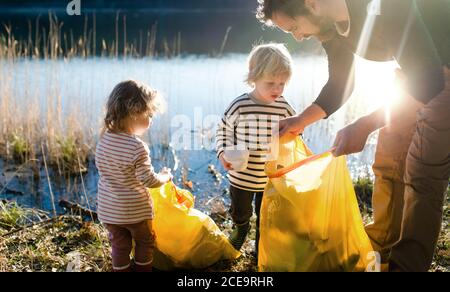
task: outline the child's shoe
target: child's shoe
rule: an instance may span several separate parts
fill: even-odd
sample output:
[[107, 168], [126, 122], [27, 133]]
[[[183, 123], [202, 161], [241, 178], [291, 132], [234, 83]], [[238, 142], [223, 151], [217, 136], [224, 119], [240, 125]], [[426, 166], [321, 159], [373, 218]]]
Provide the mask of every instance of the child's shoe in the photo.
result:
[[249, 222], [247, 222], [247, 223], [236, 225], [229, 238], [230, 243], [231, 243], [236, 250], [240, 250], [246, 239], [248, 233], [251, 227]]

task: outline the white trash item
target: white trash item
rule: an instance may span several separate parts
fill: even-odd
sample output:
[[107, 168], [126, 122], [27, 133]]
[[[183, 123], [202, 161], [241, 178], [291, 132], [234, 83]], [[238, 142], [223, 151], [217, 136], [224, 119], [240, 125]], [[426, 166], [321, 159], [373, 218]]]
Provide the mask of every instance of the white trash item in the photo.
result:
[[246, 169], [248, 164], [249, 154], [249, 150], [238, 150], [234, 148], [232, 149], [225, 149], [224, 152], [224, 159], [228, 162], [232, 164], [233, 170], [234, 171], [242, 171]]

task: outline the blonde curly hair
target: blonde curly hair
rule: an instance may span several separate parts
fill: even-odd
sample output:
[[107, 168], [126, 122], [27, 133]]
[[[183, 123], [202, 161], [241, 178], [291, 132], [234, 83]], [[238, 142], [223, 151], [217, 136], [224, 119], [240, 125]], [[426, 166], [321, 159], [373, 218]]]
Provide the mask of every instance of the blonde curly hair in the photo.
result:
[[116, 85], [109, 96], [106, 106], [106, 113], [103, 126], [102, 133], [107, 131], [116, 132], [124, 131], [124, 120], [129, 117], [135, 118], [143, 115], [152, 116], [159, 112], [160, 113], [164, 111], [165, 107], [165, 103], [163, 99], [157, 91], [146, 85], [134, 80], [127, 80]]

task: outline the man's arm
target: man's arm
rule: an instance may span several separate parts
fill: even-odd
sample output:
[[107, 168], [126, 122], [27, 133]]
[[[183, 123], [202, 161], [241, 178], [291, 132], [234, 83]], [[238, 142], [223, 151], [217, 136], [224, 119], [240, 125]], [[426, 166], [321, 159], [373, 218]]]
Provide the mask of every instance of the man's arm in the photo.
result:
[[306, 127], [324, 118], [328, 117], [338, 110], [348, 99], [352, 93], [354, 88], [354, 55], [346, 46], [339, 35], [329, 41], [322, 43], [328, 58], [329, 78], [318, 97], [312, 105], [307, 108], [301, 113], [297, 115], [280, 121], [279, 132], [280, 137], [289, 134], [295, 136], [303, 132]]
[[[421, 104], [406, 93], [407, 92], [402, 91], [396, 102], [386, 105], [371, 113], [358, 119], [353, 123], [344, 128], [338, 132], [333, 147], [333, 154], [337, 156], [354, 153], [357, 153], [363, 150], [369, 135], [373, 132], [384, 127], [401, 123], [405, 116], [409, 114], [411, 106], [415, 107]], [[405, 77], [399, 69], [398, 71], [396, 81], [399, 87], [404, 88]]]
[[320, 107], [325, 112], [327, 117], [328, 117], [338, 110], [349, 98], [353, 92], [355, 76], [354, 75], [354, 55], [351, 51], [345, 44], [341, 36], [336, 36], [331, 40], [322, 44], [327, 54], [328, 59], [329, 77], [327, 82], [318, 97], [314, 103]]

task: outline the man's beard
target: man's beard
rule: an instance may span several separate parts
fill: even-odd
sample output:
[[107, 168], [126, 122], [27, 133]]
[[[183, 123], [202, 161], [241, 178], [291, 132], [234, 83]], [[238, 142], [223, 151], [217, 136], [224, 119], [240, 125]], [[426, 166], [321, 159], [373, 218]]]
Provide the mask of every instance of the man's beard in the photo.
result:
[[320, 40], [329, 39], [330, 35], [334, 35], [335, 29], [335, 21], [329, 17], [322, 16], [318, 16], [311, 14], [310, 13], [307, 17], [310, 22], [319, 28], [319, 30], [314, 36]]

